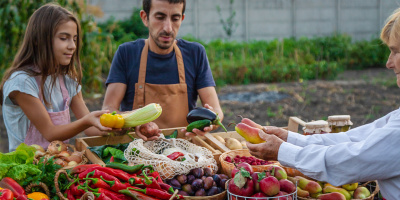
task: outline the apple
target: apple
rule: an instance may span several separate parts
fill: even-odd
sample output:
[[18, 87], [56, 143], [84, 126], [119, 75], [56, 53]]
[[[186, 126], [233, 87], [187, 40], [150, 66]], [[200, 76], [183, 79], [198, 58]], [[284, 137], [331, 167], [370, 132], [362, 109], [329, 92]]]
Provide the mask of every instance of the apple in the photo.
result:
[[[257, 192], [259, 193], [256, 193], [250, 197], [268, 197], [268, 196], [261, 192]], [[257, 200], [260, 198], [251, 198], [248, 200]]]
[[251, 175], [252, 178], [254, 182], [255, 193], [256, 191], [257, 193], [260, 192], [259, 181], [258, 181], [259, 179], [258, 174], [259, 176], [260, 172], [255, 172], [252, 174]]
[[228, 186], [230, 192], [236, 195], [249, 197], [254, 194], [254, 182], [253, 180], [249, 178], [245, 178], [245, 184], [241, 187], [236, 184], [238, 183], [235, 183], [235, 179], [231, 179]]
[[280, 184], [278, 180], [278, 179], [273, 176], [267, 176], [269, 177], [264, 177], [259, 183], [260, 190], [264, 193], [269, 196], [273, 196], [279, 193], [280, 189]]

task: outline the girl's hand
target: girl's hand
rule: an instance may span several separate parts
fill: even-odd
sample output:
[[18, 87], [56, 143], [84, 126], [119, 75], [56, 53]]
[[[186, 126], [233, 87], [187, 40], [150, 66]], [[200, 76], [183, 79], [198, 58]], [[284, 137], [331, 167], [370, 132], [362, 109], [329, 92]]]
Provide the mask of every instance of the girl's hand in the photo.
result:
[[[217, 128], [219, 128], [215, 125], [211, 125], [207, 127], [204, 127], [202, 132], [201, 130], [195, 128], [195, 129], [192, 130], [192, 132], [186, 132], [186, 129], [181, 129], [182, 133], [183, 131], [187, 137], [192, 137], [197, 135], [202, 136], [203, 136], [207, 133]], [[211, 105], [205, 104], [204, 107], [208, 109], [213, 111], [213, 107], [209, 106]]]
[[100, 111], [94, 111], [83, 117], [85, 118], [85, 119], [90, 125], [95, 127], [101, 131], [111, 131], [114, 129], [101, 125], [100, 121], [100, 117], [102, 114], [109, 113], [109, 111], [107, 110], [102, 110]]

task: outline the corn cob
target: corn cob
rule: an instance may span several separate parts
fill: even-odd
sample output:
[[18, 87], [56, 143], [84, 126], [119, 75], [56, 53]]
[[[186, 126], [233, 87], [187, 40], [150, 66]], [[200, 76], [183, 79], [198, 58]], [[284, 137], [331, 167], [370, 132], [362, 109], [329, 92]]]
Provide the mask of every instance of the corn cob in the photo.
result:
[[141, 108], [127, 113], [121, 114], [125, 121], [123, 128], [131, 127], [135, 127], [152, 121], [156, 119], [161, 115], [162, 111], [162, 109], [160, 105], [155, 103], [151, 103]]

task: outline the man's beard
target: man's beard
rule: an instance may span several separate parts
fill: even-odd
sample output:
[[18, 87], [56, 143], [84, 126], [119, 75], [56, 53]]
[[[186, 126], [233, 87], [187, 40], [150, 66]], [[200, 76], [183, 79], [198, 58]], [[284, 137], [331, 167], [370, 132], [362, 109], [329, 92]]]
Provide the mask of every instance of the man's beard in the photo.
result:
[[[159, 48], [164, 50], [167, 49], [168, 49], [173, 45], [175, 38], [174, 34], [172, 33], [169, 34], [163, 31], [164, 32], [162, 32], [158, 35], [155, 36], [151, 34], [151, 36], [154, 41]], [[171, 37], [174, 39], [169, 43], [164, 43], [158, 40], [159, 37], [163, 37], [164, 36]]]

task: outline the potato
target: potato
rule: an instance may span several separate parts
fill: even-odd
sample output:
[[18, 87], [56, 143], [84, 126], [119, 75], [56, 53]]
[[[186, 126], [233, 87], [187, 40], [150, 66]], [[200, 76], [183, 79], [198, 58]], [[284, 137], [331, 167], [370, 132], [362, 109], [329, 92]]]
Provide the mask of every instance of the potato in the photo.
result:
[[225, 140], [220, 136], [216, 135], [214, 137], [223, 144], [225, 144]]
[[227, 147], [232, 150], [241, 149], [242, 149], [242, 145], [237, 139], [233, 138], [230, 138], [226, 140], [226, 147]]
[[145, 136], [149, 138], [149, 137], [158, 136], [161, 131], [160, 130], [157, 124], [153, 122], [148, 122], [148, 123], [141, 125], [140, 126], [140, 130], [139, 128], [140, 133], [141, 133]]

